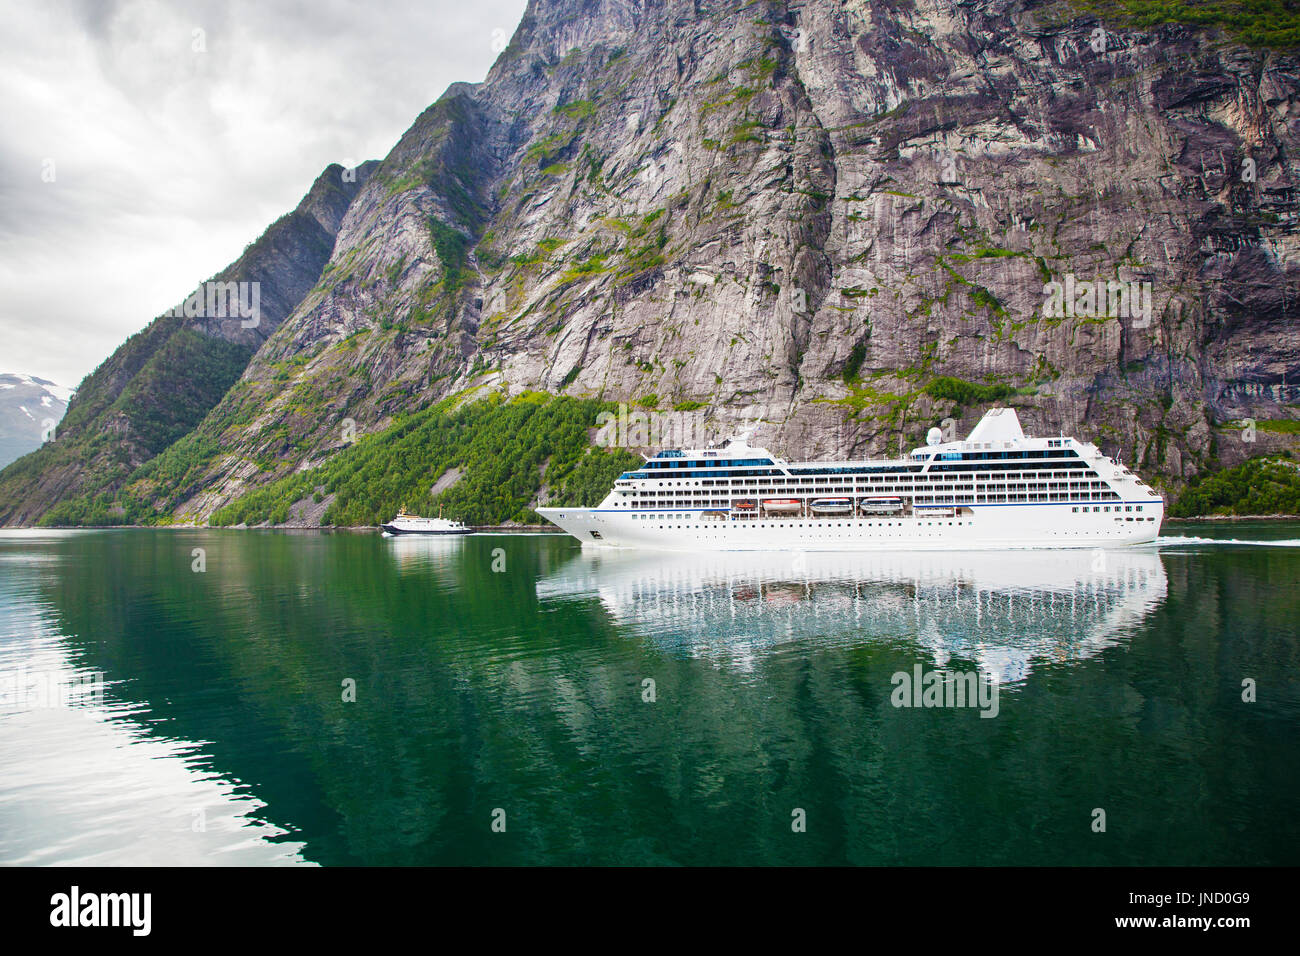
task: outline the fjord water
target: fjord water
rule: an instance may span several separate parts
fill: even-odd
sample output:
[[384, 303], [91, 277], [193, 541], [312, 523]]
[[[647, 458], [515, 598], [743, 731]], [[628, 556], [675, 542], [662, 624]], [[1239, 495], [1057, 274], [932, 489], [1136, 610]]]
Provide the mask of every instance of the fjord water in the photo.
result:
[[[1295, 864], [1300, 861], [1295, 795], [1300, 785], [1300, 525], [1168, 526], [1158, 546], [1119, 552], [1031, 552], [912, 555], [686, 555], [585, 552], [567, 536], [476, 536], [465, 539], [386, 539], [374, 534], [134, 530], [0, 533], [0, 751], [0, 864]], [[893, 706], [894, 677], [917, 667], [995, 675], [997, 708]], [[31, 690], [102, 673], [103, 699], [69, 707]], [[1245, 680], [1255, 681], [1257, 700], [1242, 701]]]

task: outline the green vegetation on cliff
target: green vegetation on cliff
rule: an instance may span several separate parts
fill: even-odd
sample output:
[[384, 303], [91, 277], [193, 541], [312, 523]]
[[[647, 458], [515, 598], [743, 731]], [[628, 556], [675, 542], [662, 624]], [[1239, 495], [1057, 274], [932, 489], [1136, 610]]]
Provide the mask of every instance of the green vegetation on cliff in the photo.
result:
[[1147, 29], [1163, 24], [1178, 24], [1208, 28], [1219, 28], [1249, 46], [1271, 48], [1288, 48], [1300, 46], [1300, 5], [1291, 0], [1196, 0], [1192, 3], [1175, 0], [1074, 0], [1075, 6], [1126, 26]]
[[[642, 460], [628, 451], [592, 448], [589, 437], [599, 412], [615, 409], [599, 401], [530, 393], [508, 401], [496, 396], [455, 408], [454, 397], [408, 417], [382, 433], [366, 436], [318, 468], [292, 475], [255, 490], [213, 514], [211, 525], [282, 523], [289, 521], [291, 506], [310, 497], [334, 495], [321, 521], [324, 525], [349, 526], [374, 525], [391, 518], [402, 506], [422, 513], [437, 512], [474, 524], [540, 521], [529, 506], [544, 484], [550, 489], [548, 500], [561, 504], [594, 505], [607, 493], [616, 476]], [[452, 468], [461, 470], [457, 481], [434, 498], [430, 490], [437, 480]]]
[[939, 376], [927, 383], [922, 391], [934, 398], [953, 401], [959, 406], [977, 405], [998, 401], [1015, 394], [1015, 389], [1007, 385], [1001, 384], [986, 385], [964, 381], [953, 377]]
[[116, 482], [108, 490], [83, 494], [60, 501], [45, 512], [37, 523], [47, 527], [169, 524], [169, 509], [198, 491], [211, 463], [221, 452], [213, 438], [196, 429], [132, 472], [119, 489]]
[[1214, 515], [1247, 515], [1300, 514], [1300, 468], [1294, 462], [1276, 459], [1256, 458], [1213, 475], [1194, 480], [1169, 509], [1169, 517], [1178, 518]]
[[122, 393], [116, 404], [130, 421], [137, 441], [155, 455], [190, 431], [226, 392], [244, 370], [253, 352], [252, 348], [208, 336], [186, 327], [177, 332], [149, 361]]
[[467, 252], [470, 242], [469, 238], [459, 231], [452, 228], [435, 217], [431, 217], [428, 224], [432, 243], [444, 270], [442, 283], [444, 290], [450, 293], [455, 292], [461, 284], [467, 259]]

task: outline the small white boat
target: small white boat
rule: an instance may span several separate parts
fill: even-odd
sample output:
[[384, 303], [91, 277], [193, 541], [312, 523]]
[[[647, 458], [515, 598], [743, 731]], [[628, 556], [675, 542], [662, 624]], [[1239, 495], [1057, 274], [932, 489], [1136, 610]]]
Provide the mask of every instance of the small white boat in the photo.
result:
[[809, 507], [811, 512], [818, 515], [836, 515], [851, 514], [853, 510], [853, 504], [852, 499], [846, 497], [817, 498], [811, 501]]
[[780, 499], [766, 499], [762, 501], [762, 508], [765, 513], [772, 514], [796, 514], [800, 512], [802, 508], [801, 500], [789, 498], [782, 498]]
[[389, 535], [463, 535], [473, 533], [472, 529], [460, 522], [440, 518], [427, 518], [408, 514], [403, 508], [392, 521], [381, 525], [382, 530]]

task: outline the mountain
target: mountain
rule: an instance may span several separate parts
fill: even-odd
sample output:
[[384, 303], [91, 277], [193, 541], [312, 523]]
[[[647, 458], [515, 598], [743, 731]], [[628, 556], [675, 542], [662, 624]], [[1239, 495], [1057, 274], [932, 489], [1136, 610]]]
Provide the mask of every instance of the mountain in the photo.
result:
[[[0, 472], [0, 521], [11, 524], [31, 523], [55, 503], [84, 493], [113, 494], [133, 471], [193, 429], [231, 387], [254, 354], [314, 286], [329, 259], [344, 213], [377, 164], [371, 162], [349, 171], [335, 164], [324, 170], [295, 210], [277, 220], [230, 265], [197, 288], [204, 294], [190, 297], [131, 337], [81, 383], [54, 440]], [[222, 295], [209, 304], [208, 289], [224, 291], [233, 282], [234, 302]], [[246, 318], [236, 305], [249, 305]]]
[[39, 377], [9, 373], [0, 373], [0, 468], [40, 446], [45, 441], [57, 437], [57, 426], [66, 409], [70, 391]]
[[[1190, 482], [1253, 457], [1296, 450], [1297, 166], [1300, 59], [1277, 48], [1300, 40], [1297, 16], [1269, 0], [1245, 5], [1274, 16], [1265, 28], [1235, 7], [1186, 8], [1127, 0], [1101, 6], [1013, 1], [809, 0], [800, 3], [687, 0], [532, 0], [512, 40], [482, 84], [455, 84], [419, 118], [346, 204], [327, 263], [216, 403], [155, 436], [147, 465], [129, 453], [107, 481], [53, 486], [51, 458], [15, 494], [17, 464], [0, 475], [0, 520], [80, 523], [115, 516], [145, 521], [367, 520], [400, 503], [454, 493], [440, 478], [472, 459], [514, 489], [491, 515], [526, 518], [528, 505], [572, 476], [550, 470], [551, 455], [497, 455], [450, 440], [416, 469], [382, 451], [412, 434], [457, 435], [470, 419], [488, 435], [533, 407], [596, 400], [703, 417], [715, 438], [749, 422], [755, 440], [789, 457], [878, 456], [919, 444], [936, 423], [962, 435], [991, 402], [1014, 404], [1029, 431], [1094, 439], [1176, 494]], [[616, 454], [581, 461], [567, 431], [560, 459], [590, 487], [619, 465]], [[492, 395], [497, 419], [465, 408]]]

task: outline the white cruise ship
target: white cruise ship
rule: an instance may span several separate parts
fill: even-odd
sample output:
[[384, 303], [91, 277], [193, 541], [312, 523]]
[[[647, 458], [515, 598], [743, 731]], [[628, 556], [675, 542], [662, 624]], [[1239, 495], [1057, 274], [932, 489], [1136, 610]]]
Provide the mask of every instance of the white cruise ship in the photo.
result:
[[538, 513], [587, 545], [681, 551], [795, 551], [920, 550], [1117, 547], [1151, 542], [1157, 537], [1164, 512], [1163, 497], [1121, 464], [1102, 454], [1096, 446], [1065, 437], [1033, 438], [1025, 436], [1013, 408], [995, 408], [987, 412], [965, 441], [942, 442], [939, 429], [931, 429], [927, 445], [897, 460], [792, 463], [736, 440], [718, 448], [660, 451], [636, 470], [622, 474], [607, 497], [595, 508], [538, 508]]

